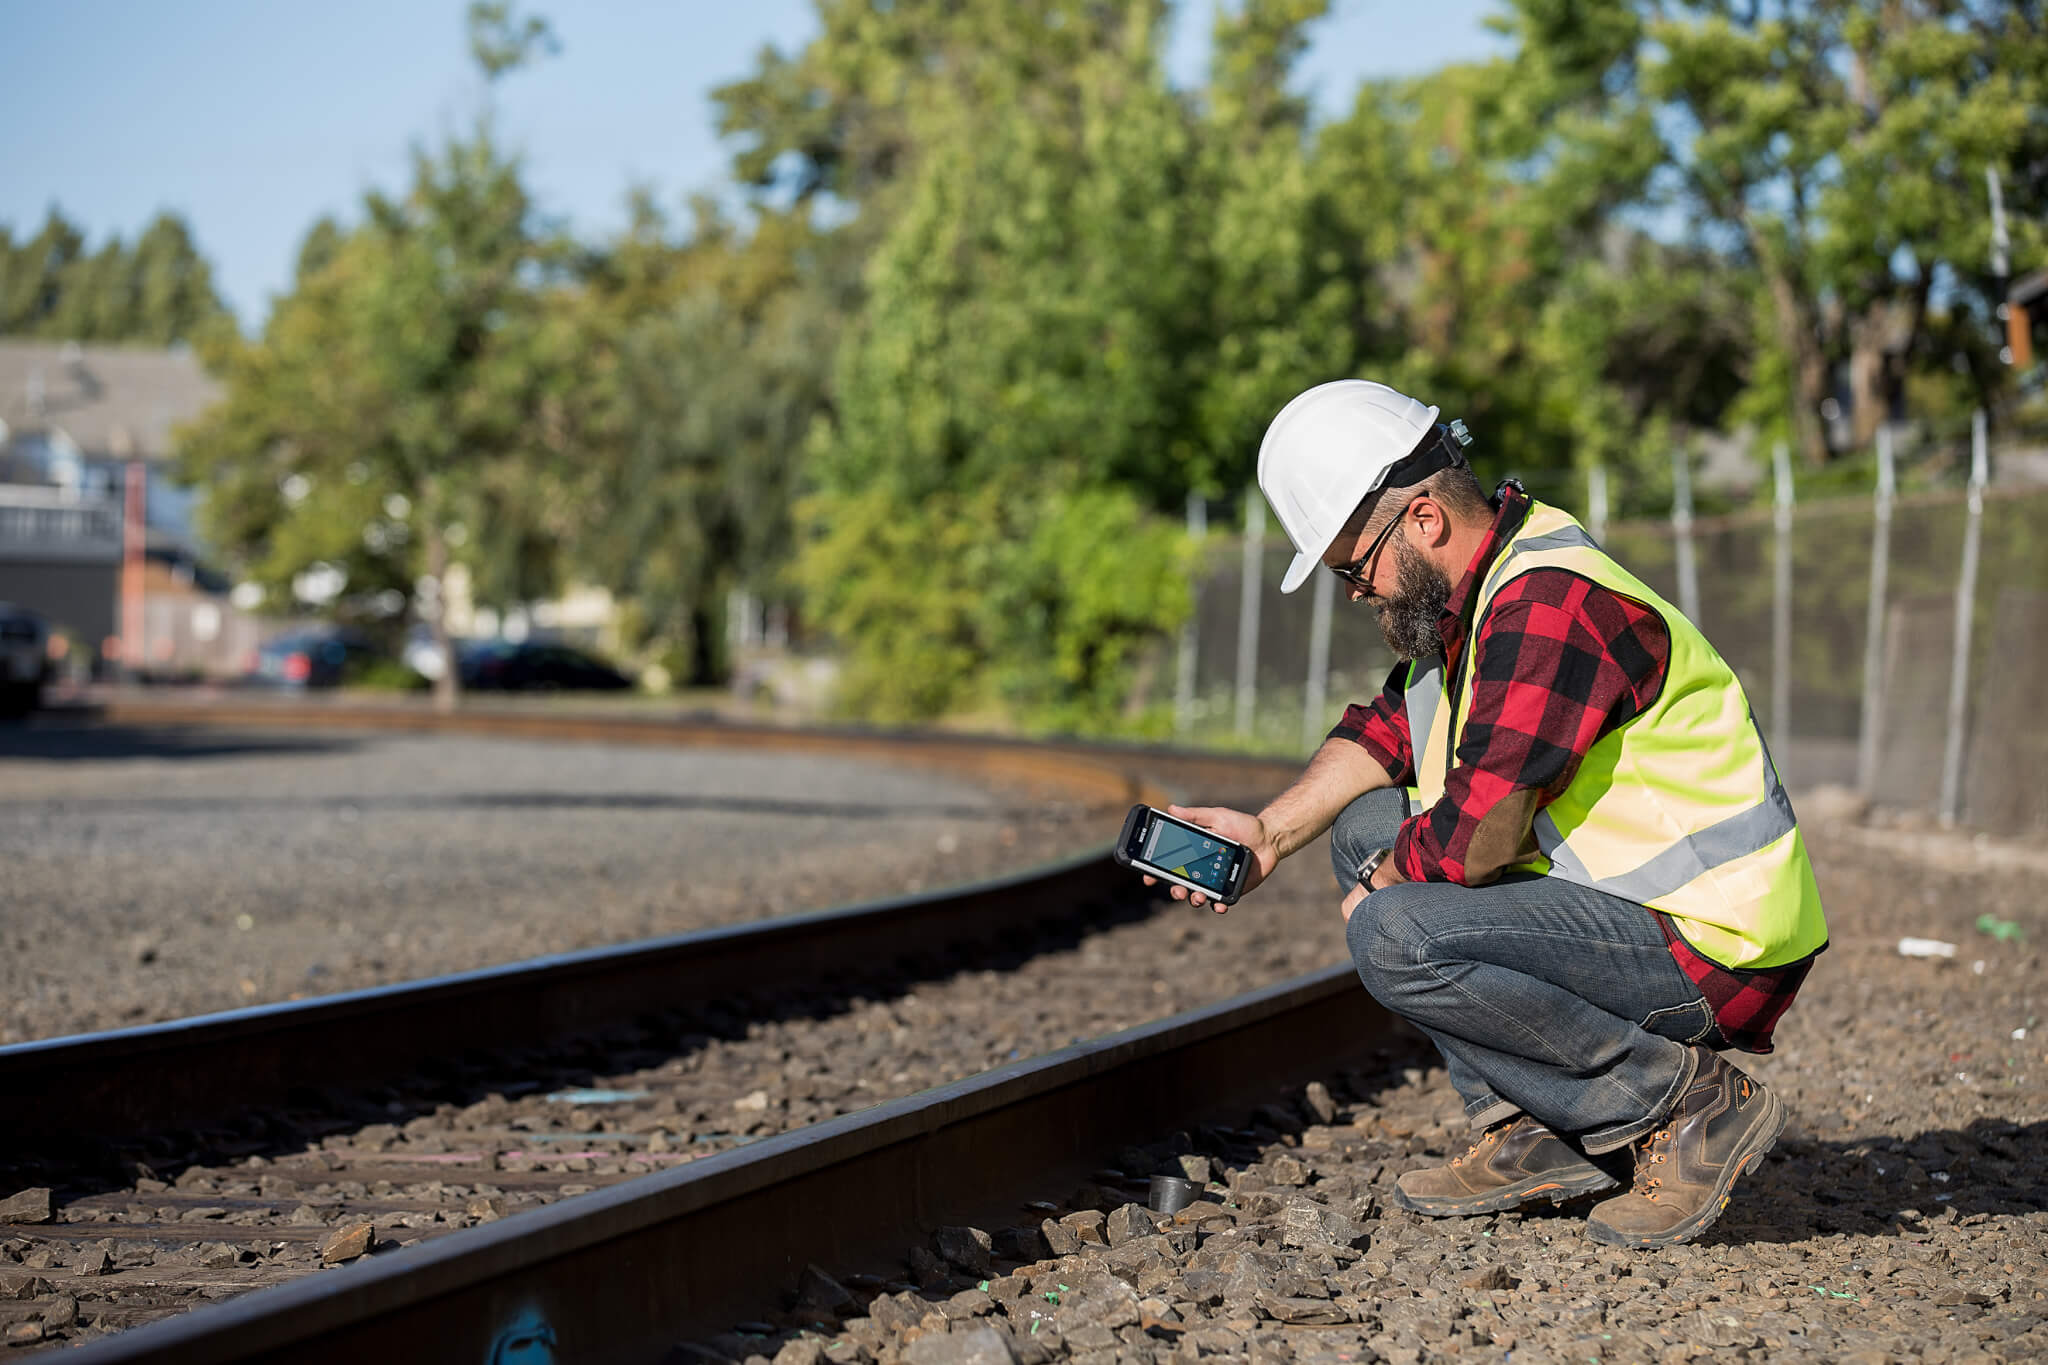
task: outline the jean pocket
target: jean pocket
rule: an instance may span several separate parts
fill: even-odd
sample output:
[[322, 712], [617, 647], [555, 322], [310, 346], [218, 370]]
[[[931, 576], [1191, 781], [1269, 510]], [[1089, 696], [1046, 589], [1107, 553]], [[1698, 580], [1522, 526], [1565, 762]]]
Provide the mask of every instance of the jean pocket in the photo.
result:
[[1652, 1011], [1641, 1021], [1640, 1026], [1653, 1034], [1688, 1044], [1701, 1042], [1715, 1031], [1716, 1025], [1710, 1004], [1702, 997], [1691, 1002]]

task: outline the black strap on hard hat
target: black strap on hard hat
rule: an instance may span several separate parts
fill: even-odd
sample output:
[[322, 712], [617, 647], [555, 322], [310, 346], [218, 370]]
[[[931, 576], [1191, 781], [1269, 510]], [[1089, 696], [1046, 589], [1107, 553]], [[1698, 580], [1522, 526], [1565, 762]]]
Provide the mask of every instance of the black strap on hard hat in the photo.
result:
[[1448, 424], [1436, 424], [1433, 431], [1408, 455], [1390, 467], [1381, 488], [1399, 488], [1413, 486], [1442, 470], [1462, 466], [1467, 463], [1464, 451], [1472, 439], [1462, 420], [1454, 420]]

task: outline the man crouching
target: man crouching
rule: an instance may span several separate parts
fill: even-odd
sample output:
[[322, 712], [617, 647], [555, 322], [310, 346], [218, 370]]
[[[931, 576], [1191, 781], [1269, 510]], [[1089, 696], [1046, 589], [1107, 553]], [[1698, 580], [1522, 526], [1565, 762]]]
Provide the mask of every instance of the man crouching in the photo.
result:
[[1253, 887], [1281, 860], [1329, 828], [1350, 950], [1365, 989], [1435, 1042], [1478, 1136], [1464, 1156], [1400, 1177], [1397, 1202], [1420, 1215], [1466, 1216], [1608, 1192], [1633, 1171], [1633, 1186], [1590, 1210], [1591, 1236], [1627, 1247], [1689, 1242], [1715, 1222], [1739, 1177], [1773, 1146], [1786, 1120], [1779, 1098], [1716, 1050], [1771, 1051], [1771, 1032], [1828, 939], [1821, 903], [1794, 814], [1735, 675], [1690, 621], [1602, 551], [1576, 520], [1506, 482], [1488, 499], [1465, 460], [1463, 427], [1384, 385], [1352, 380], [1320, 385], [1290, 401], [1266, 431], [1258, 480], [1298, 553], [1281, 586], [1291, 593], [1320, 565], [1375, 611], [1386, 642], [1402, 660], [1372, 703], [1352, 706], [1297, 781], [1258, 815], [1212, 807], [1173, 811], [1254, 849]]

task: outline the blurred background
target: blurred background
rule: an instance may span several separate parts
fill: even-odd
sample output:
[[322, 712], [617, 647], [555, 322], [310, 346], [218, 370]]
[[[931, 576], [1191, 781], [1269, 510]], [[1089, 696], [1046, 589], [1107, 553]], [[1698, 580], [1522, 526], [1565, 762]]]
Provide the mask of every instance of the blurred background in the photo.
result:
[[18, 130], [0, 192], [0, 600], [0, 683], [10, 708], [118, 682], [419, 691], [447, 707], [471, 689], [656, 695], [778, 714], [1303, 751], [1391, 665], [1367, 614], [1316, 589], [1279, 597], [1286, 544], [1248, 489], [1264, 424], [1300, 388], [1350, 374], [1386, 381], [1468, 421], [1482, 480], [1511, 476], [1589, 522], [1621, 559], [1697, 619], [1740, 672], [1787, 775], [2003, 833], [2048, 828], [2048, 728], [2033, 697], [2048, 663], [2048, 234], [2048, 15], [2018, 0], [1646, 4], [1625, 0], [1187, 0], [763, 0], [755, 4], [258, 4], [42, 6], [9, 14], [0, 103]]

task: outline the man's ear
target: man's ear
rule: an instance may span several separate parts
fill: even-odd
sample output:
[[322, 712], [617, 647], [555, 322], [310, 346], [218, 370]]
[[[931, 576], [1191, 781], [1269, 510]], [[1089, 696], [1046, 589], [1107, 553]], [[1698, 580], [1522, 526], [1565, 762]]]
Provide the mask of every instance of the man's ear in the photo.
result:
[[1453, 528], [1444, 504], [1432, 494], [1425, 493], [1416, 500], [1409, 513], [1416, 521], [1422, 545], [1428, 548], [1440, 548], [1449, 542]]

